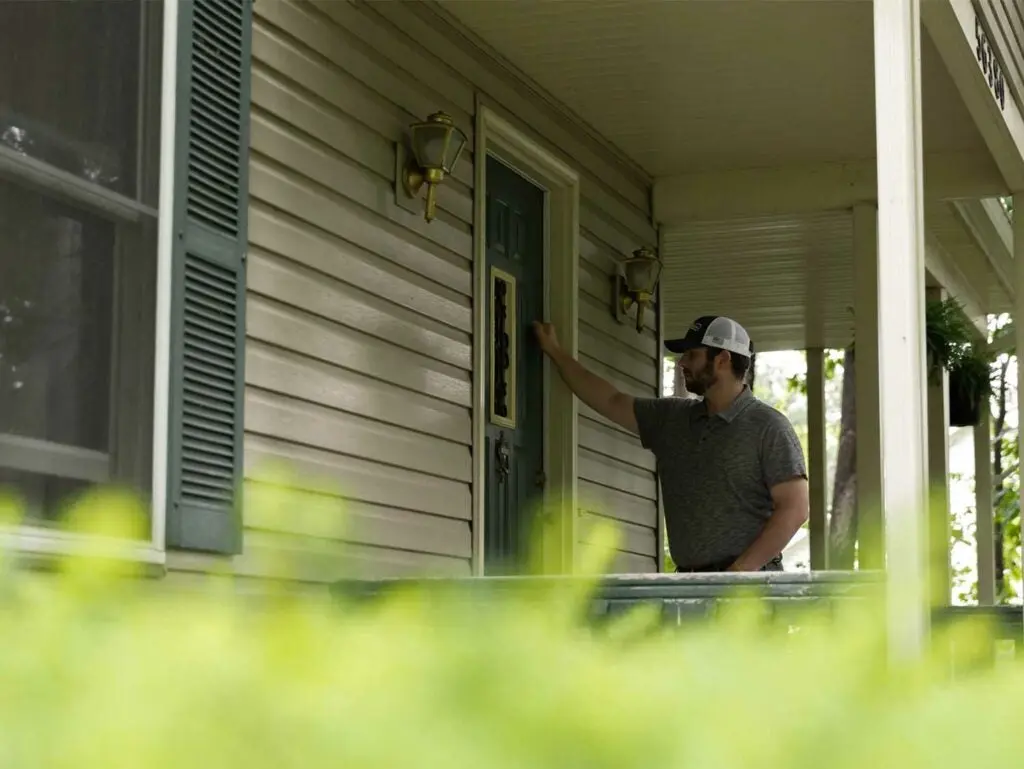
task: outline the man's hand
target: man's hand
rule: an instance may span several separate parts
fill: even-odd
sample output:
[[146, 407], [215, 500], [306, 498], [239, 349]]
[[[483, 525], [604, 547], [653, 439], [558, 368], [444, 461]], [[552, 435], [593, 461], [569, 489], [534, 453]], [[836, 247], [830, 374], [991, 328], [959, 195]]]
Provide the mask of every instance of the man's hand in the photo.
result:
[[585, 369], [571, 354], [564, 351], [559, 342], [553, 324], [534, 320], [532, 325], [539, 345], [544, 353], [551, 359], [562, 379], [577, 397], [595, 411], [611, 421], [635, 433], [639, 432], [634, 410], [634, 397], [621, 393], [612, 385]]
[[534, 321], [533, 328], [539, 345], [544, 353], [553, 358], [561, 349], [553, 323]]
[[785, 548], [809, 516], [809, 498], [808, 481], [803, 478], [795, 478], [775, 485], [771, 488], [774, 510], [766, 525], [759, 536], [734, 564], [727, 571], [758, 571]]

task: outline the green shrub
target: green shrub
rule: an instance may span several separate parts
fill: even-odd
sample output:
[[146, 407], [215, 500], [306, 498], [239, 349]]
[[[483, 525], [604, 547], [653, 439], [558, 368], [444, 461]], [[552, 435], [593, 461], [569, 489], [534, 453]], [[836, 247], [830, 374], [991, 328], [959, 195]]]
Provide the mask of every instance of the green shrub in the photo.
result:
[[[553, 588], [541, 595], [512, 595], [469, 608], [457, 595], [412, 588], [380, 603], [352, 604], [282, 592], [255, 603], [239, 598], [228, 580], [212, 577], [206, 589], [183, 591], [132, 573], [99, 556], [65, 560], [55, 572], [26, 571], [6, 558], [0, 588], [0, 617], [5, 645], [0, 664], [0, 765], [5, 769], [379, 769], [628, 769], [632, 767], [847, 769], [928, 769], [1013, 766], [1024, 748], [1019, 705], [1024, 679], [1016, 662], [950, 679], [950, 656], [936, 652], [919, 665], [889, 668], [877, 613], [867, 605], [832, 618], [804, 616], [799, 632], [767, 627], [753, 611], [736, 610], [719, 620], [674, 631], [658, 629], [654, 616], [640, 612], [597, 630], [578, 620], [588, 595], [578, 588]], [[135, 518], [130, 502], [101, 494], [78, 505], [74, 518], [113, 536]], [[957, 630], [958, 650], [983, 653], [988, 640], [982, 628]]]

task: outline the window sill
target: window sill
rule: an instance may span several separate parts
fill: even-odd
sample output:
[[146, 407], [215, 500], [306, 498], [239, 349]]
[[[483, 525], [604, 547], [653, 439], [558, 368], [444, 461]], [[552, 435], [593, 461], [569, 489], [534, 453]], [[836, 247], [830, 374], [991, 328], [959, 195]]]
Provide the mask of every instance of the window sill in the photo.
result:
[[108, 558], [126, 563], [154, 567], [161, 573], [166, 562], [166, 552], [158, 549], [147, 542], [121, 540], [89, 536], [28, 526], [0, 526], [0, 551], [26, 557], [30, 561], [43, 563], [55, 561], [66, 556], [87, 556]]

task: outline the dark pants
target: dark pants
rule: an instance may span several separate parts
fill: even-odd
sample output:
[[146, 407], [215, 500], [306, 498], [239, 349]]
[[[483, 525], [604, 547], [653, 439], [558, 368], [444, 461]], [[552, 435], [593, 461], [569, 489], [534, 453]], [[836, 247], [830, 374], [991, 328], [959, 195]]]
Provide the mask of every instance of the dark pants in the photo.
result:
[[[738, 556], [694, 567], [677, 567], [676, 573], [698, 573], [721, 572], [727, 571], [732, 564], [737, 560]], [[759, 571], [783, 571], [782, 556], [778, 555], [762, 567]]]

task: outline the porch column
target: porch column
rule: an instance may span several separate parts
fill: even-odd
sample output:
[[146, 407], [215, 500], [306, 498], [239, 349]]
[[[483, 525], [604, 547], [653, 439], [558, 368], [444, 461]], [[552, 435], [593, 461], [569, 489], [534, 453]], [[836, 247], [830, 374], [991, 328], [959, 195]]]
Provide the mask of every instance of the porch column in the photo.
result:
[[[929, 514], [928, 527], [930, 548], [929, 571], [931, 586], [931, 601], [933, 605], [948, 605], [951, 600], [950, 539], [950, 498], [948, 478], [949, 470], [949, 460], [948, 373], [943, 369], [938, 381], [928, 379], [927, 394], [927, 410], [929, 498]], [[946, 298], [947, 292], [941, 288], [935, 287], [926, 289], [926, 301], [940, 301]]]
[[977, 550], [978, 601], [980, 605], [993, 605], [995, 601], [995, 550], [993, 516], [994, 512], [993, 497], [992, 456], [992, 438], [990, 404], [987, 398], [982, 400], [979, 422], [974, 429], [975, 492], [976, 500], [976, 527], [975, 531]]
[[924, 303], [924, 225], [922, 180], [920, 0], [873, 0], [878, 198], [879, 265], [878, 280], [880, 391], [883, 472], [881, 497], [885, 528], [887, 622], [890, 657], [897, 662], [921, 655], [929, 634], [925, 517], [928, 503]]
[[855, 372], [856, 508], [858, 532], [858, 565], [864, 569], [880, 569], [884, 566], [881, 504], [882, 466], [879, 348], [879, 289], [877, 209], [871, 203], [855, 206], [853, 214], [854, 258]]
[[[1015, 205], [1012, 225], [1013, 231], [1014, 281], [1014, 310], [1013, 314], [1017, 363], [1018, 401], [1018, 425], [1024, 427], [1024, 400], [1019, 389], [1024, 380], [1024, 211], [1018, 210]], [[1022, 458], [1022, 467], [1024, 467], [1024, 429], [1018, 429], [1018, 456]], [[1024, 200], [1024, 191], [1015, 192], [1014, 199], [1018, 201]], [[1024, 541], [1021, 548], [1024, 550]]]
[[810, 565], [811, 571], [827, 569], [827, 548], [828, 542], [827, 517], [827, 474], [825, 392], [825, 381], [824, 370], [825, 352], [822, 347], [806, 349], [807, 375], [808, 472], [809, 476], [810, 509], [809, 522]]

